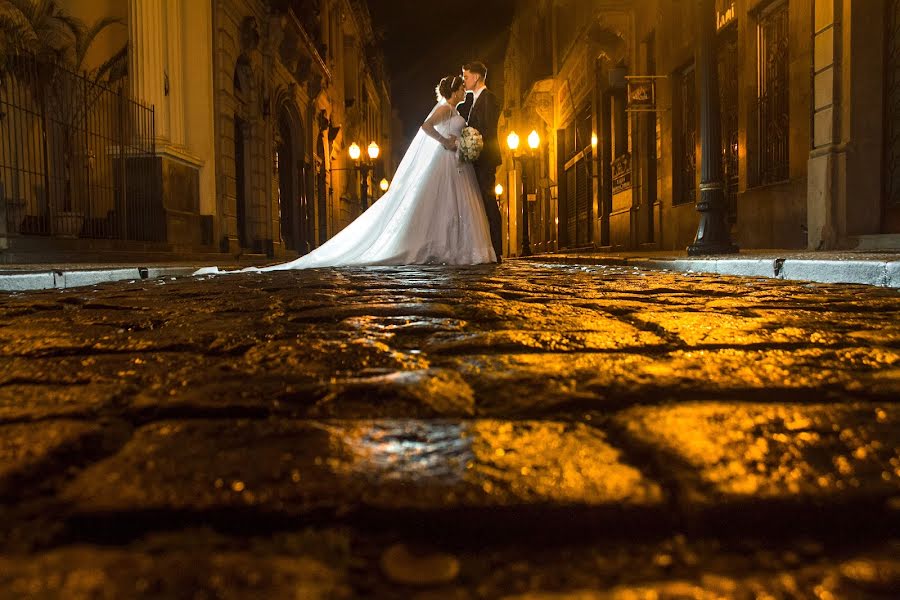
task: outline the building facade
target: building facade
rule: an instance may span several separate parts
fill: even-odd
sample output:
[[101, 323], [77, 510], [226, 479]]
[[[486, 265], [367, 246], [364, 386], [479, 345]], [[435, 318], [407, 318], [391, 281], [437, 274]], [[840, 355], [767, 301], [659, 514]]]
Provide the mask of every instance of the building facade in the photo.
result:
[[[39, 231], [40, 239], [21, 228], [31, 212], [60, 213], [56, 201], [11, 201], [7, 184], [5, 201], [19, 211], [8, 219], [3, 235], [8, 256], [32, 244], [34, 260], [40, 260], [40, 248], [49, 256], [60, 243], [69, 251], [161, 251], [182, 257], [220, 252], [284, 258], [304, 254], [330, 238], [363, 210], [361, 174], [366, 173], [368, 190], [378, 193], [378, 181], [393, 174], [392, 114], [387, 73], [364, 0], [143, 0], [83, 2], [64, 0], [59, 5], [69, 13], [89, 23], [105, 18], [119, 19], [122, 26], [109, 28], [95, 40], [87, 57], [88, 70], [102, 64], [120, 48], [127, 47], [127, 72], [108, 93], [128, 98], [133, 110], [111, 110], [108, 121], [119, 124], [118, 143], [93, 144], [86, 154], [112, 157], [106, 170], [93, 169], [85, 183], [111, 189], [109, 207], [96, 205], [96, 194], [84, 194], [90, 201], [73, 212], [82, 222], [97, 221], [96, 213], [128, 224], [89, 231], [86, 224], [63, 234], [52, 226]], [[348, 156], [347, 149], [354, 141], [365, 149], [374, 141], [382, 149], [364, 172]], [[135, 110], [150, 126], [142, 128], [143, 146], [135, 142]], [[109, 138], [92, 132], [91, 115], [85, 116], [84, 139]], [[144, 239], [136, 231], [144, 227], [155, 231]], [[52, 153], [42, 169], [53, 170]]]
[[[542, 142], [536, 151], [508, 152], [499, 178], [514, 193], [505, 198], [511, 254], [522, 251], [522, 204], [527, 206], [532, 251], [580, 248], [681, 250], [693, 241], [699, 219], [695, 207], [699, 186], [699, 91], [696, 69], [700, 2], [668, 0], [540, 0], [522, 5], [517, 11], [507, 52], [503, 133], [537, 131]], [[900, 3], [893, 1], [717, 0], [715, 4], [717, 69], [721, 110], [723, 182], [733, 239], [743, 248], [836, 248], [897, 247], [899, 188], [893, 179], [900, 156], [890, 134], [900, 112], [900, 94], [893, 94], [900, 74], [896, 67]]]

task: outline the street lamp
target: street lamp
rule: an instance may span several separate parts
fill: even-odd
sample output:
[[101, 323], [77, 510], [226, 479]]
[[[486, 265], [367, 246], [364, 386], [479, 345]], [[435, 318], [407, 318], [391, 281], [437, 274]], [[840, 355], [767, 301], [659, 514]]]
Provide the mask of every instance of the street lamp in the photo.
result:
[[498, 183], [495, 187], [494, 189], [496, 198], [499, 203], [499, 201], [501, 196], [502, 196], [504, 189], [502, 185]]
[[382, 192], [386, 192], [389, 188], [389, 183], [387, 179], [383, 178], [380, 182], [379, 186], [382, 191]]
[[351, 144], [348, 150], [350, 158], [357, 163], [355, 167], [360, 173], [361, 179], [361, 203], [363, 211], [368, 208], [368, 172], [374, 168], [374, 162], [378, 157], [380, 153], [380, 149], [376, 142], [372, 141], [369, 145], [367, 149], [369, 160], [361, 160], [361, 148], [355, 141]]
[[730, 240], [730, 228], [726, 219], [725, 197], [722, 183], [720, 105], [715, 50], [716, 13], [714, 0], [699, 0], [699, 59], [698, 72], [700, 87], [700, 109], [701, 173], [700, 194], [696, 209], [701, 214], [694, 242], [687, 249], [687, 255], [722, 254], [739, 252], [738, 247]]
[[[528, 217], [527, 198], [526, 171], [524, 163], [524, 158], [518, 155], [517, 151], [519, 146], [520, 140], [519, 136], [513, 131], [507, 136], [507, 144], [513, 155], [513, 162], [518, 157], [522, 163], [522, 227], [523, 231], [522, 236], [522, 256], [528, 256], [532, 255], [530, 240], [529, 223]], [[527, 138], [529, 149], [527, 158], [533, 161], [536, 157], [535, 152], [540, 145], [540, 137], [536, 130], [533, 130]]]
[[520, 140], [519, 136], [513, 131], [508, 135], [507, 140], [508, 147], [514, 152], [518, 149], [519, 144]]

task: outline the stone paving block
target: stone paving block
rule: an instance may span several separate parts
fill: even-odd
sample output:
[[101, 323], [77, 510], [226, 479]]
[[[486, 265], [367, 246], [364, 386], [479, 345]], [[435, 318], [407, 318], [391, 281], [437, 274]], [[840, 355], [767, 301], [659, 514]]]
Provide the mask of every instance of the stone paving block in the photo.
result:
[[519, 301], [513, 300], [480, 302], [477, 307], [470, 307], [471, 313], [465, 316], [471, 321], [477, 321], [480, 327], [488, 325], [496, 329], [511, 329], [517, 327], [523, 327], [537, 331], [553, 331], [557, 332], [584, 331], [606, 332], [611, 335], [618, 335], [631, 327], [611, 317], [605, 312], [571, 304], [554, 295], [548, 295], [546, 299], [529, 296], [533, 301]]
[[67, 384], [55, 385], [33, 384], [0, 385], [0, 421], [32, 420], [67, 417], [86, 417], [96, 415], [112, 404], [123, 392], [123, 386], [107, 385], [77, 385]]
[[0, 425], [0, 498], [23, 495], [28, 490], [18, 489], [23, 483], [30, 484], [55, 471], [64, 469], [68, 461], [72, 459], [86, 443], [95, 443], [101, 435], [102, 431], [101, 427], [95, 424], [76, 421], [58, 420], [30, 423]]
[[887, 498], [900, 492], [900, 450], [895, 442], [900, 438], [900, 408], [893, 404], [863, 404], [807, 405], [711, 402], [707, 403], [687, 403], [674, 406], [634, 408], [617, 415], [615, 421], [643, 444], [677, 458], [684, 465], [674, 473], [683, 489], [693, 497], [714, 504], [723, 500], [816, 500], [836, 503], [851, 498]]
[[298, 322], [339, 321], [343, 319], [362, 316], [376, 316], [391, 317], [414, 316], [440, 318], [452, 318], [456, 316], [455, 308], [449, 305], [435, 302], [408, 302], [380, 303], [366, 303], [352, 304], [307, 310], [293, 313], [289, 318], [293, 321]]
[[774, 544], [748, 539], [735, 543], [725, 543], [712, 539], [697, 539], [677, 535], [652, 541], [593, 540], [580, 546], [522, 548], [518, 551], [490, 546], [462, 557], [462, 579], [478, 581], [478, 598], [533, 599], [601, 599], [611, 600], [708, 598], [712, 600], [775, 598], [887, 598], [900, 582], [900, 562], [895, 556], [899, 545], [889, 543], [860, 547], [844, 542], [838, 552], [832, 552], [816, 540], [800, 539]]
[[428, 368], [428, 362], [425, 357], [397, 349], [385, 342], [383, 337], [349, 335], [343, 332], [309, 331], [307, 335], [290, 340], [259, 341], [231, 362], [235, 369], [248, 374], [283, 374], [290, 377], [307, 379], [312, 382], [331, 379], [338, 376], [357, 375], [368, 370], [379, 370], [383, 372]]
[[787, 327], [779, 318], [764, 316], [751, 316], [701, 310], [683, 311], [672, 309], [665, 311], [643, 311], [633, 315], [636, 319], [652, 323], [669, 332], [676, 335], [689, 346], [740, 346], [764, 344], [786, 344], [809, 343], [813, 332], [794, 327]]
[[248, 598], [285, 599], [339, 599], [352, 597], [343, 573], [317, 559], [304, 556], [269, 556], [249, 552], [205, 550], [202, 554], [188, 550], [144, 552], [80, 546], [62, 548], [30, 557], [0, 557], [0, 599], [43, 598], [135, 598], [210, 598], [242, 600]]
[[327, 398], [318, 403], [311, 415], [316, 417], [357, 418], [413, 418], [440, 417], [463, 418], [475, 415], [475, 401], [473, 389], [458, 372], [445, 369], [425, 369], [421, 370], [399, 371], [377, 376], [340, 379], [334, 382]]
[[695, 399], [698, 394], [720, 396], [765, 393], [771, 401], [803, 398], [807, 401], [820, 402], [828, 394], [852, 398], [857, 395], [877, 395], [889, 399], [900, 393], [900, 352], [885, 348], [819, 348], [782, 350], [706, 349], [681, 350], [652, 355], [632, 353], [535, 353], [481, 354], [454, 356], [441, 359], [440, 364], [458, 371], [475, 391], [477, 415], [505, 415], [552, 414], [558, 411], [608, 410], [621, 405], [668, 399]]
[[482, 333], [444, 334], [437, 334], [430, 337], [423, 346], [426, 353], [443, 354], [481, 354], [518, 352], [527, 351], [572, 352], [598, 350], [619, 350], [626, 351], [663, 345], [665, 341], [654, 333], [643, 331], [625, 323], [618, 322], [612, 330], [603, 331], [569, 332], [504, 330], [496, 330]]
[[82, 352], [88, 355], [93, 344], [79, 331], [43, 323], [11, 323], [0, 329], [0, 356], [33, 356], [37, 357], [56, 354]]
[[471, 387], [457, 372], [440, 369], [401, 370], [368, 368], [358, 371], [355, 376], [313, 378], [299, 369], [293, 372], [256, 370], [251, 377], [247, 372], [219, 370], [214, 377], [202, 372], [194, 378], [187, 374], [151, 384], [148, 389], [138, 390], [128, 403], [128, 411], [142, 420], [193, 417], [254, 417], [275, 416], [301, 418], [409, 418], [464, 417], [474, 415], [474, 397]]
[[663, 498], [660, 488], [621, 460], [620, 453], [607, 442], [602, 432], [581, 424], [527, 421], [344, 421], [310, 422], [274, 420], [270, 421], [200, 421], [155, 423], [140, 429], [118, 454], [83, 471], [64, 493], [82, 514], [150, 510], [198, 511], [248, 507], [290, 515], [316, 510], [340, 511], [370, 508], [440, 511], [448, 509], [549, 505], [611, 508], [619, 510], [658, 509]]

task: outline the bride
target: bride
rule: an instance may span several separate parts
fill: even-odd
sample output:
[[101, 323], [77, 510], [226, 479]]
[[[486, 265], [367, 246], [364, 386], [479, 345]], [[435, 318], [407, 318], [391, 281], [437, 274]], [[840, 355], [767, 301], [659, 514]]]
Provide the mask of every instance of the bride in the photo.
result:
[[[250, 267], [241, 271], [268, 271], [347, 266], [430, 264], [466, 265], [496, 262], [483, 203], [472, 164], [458, 161], [455, 149], [465, 121], [454, 108], [466, 96], [462, 77], [444, 77], [436, 88], [438, 103], [424, 122], [397, 169], [391, 188], [365, 212], [320, 247], [293, 261], [261, 268]], [[194, 275], [221, 273], [216, 267], [199, 269]]]

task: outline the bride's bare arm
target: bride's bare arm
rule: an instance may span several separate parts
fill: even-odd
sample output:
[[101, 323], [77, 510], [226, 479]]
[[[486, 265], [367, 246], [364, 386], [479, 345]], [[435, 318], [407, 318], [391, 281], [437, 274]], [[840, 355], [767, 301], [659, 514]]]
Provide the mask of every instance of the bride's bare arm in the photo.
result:
[[456, 140], [455, 136], [444, 137], [435, 129], [435, 125], [447, 119], [453, 109], [448, 105], [438, 108], [423, 124], [421, 128], [428, 136], [433, 138], [445, 148], [449, 150], [455, 149], [455, 144]]

